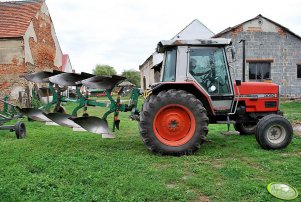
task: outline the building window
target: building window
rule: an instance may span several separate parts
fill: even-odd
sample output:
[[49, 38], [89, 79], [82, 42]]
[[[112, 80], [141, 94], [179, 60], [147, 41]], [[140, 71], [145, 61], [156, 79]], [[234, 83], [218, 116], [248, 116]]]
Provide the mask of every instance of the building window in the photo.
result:
[[297, 78], [301, 78], [301, 64], [298, 64], [297, 67]]
[[259, 61], [261, 62], [250, 62], [249, 65], [249, 80], [253, 80], [262, 81], [266, 79], [270, 79], [271, 74], [270, 73], [271, 67], [271, 63], [269, 62], [265, 62]]

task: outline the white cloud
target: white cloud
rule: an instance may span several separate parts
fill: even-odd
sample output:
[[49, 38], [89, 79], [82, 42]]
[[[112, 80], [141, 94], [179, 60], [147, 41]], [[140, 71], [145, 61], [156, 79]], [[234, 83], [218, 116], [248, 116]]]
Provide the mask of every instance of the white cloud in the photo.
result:
[[155, 49], [157, 42], [164, 39], [170, 39], [193, 20], [198, 19], [214, 32], [217, 33], [228, 27], [233, 26], [261, 14], [268, 18], [281, 24], [297, 34], [301, 35], [301, 27], [300, 23], [301, 17], [299, 10], [301, 6], [301, 2], [297, 0], [284, 1], [266, 1], [258, 0], [248, 1], [230, 0], [226, 1], [220, 0], [205, 1], [195, 0], [176, 1], [166, 0], [126, 0], [87, 0], [83, 1], [77, 0], [47, 0], [46, 3], [49, 9], [62, 50], [70, 55], [72, 64], [76, 71], [92, 72], [96, 64], [107, 64], [115, 67], [120, 74], [124, 69], [134, 68], [138, 70], [139, 67]]

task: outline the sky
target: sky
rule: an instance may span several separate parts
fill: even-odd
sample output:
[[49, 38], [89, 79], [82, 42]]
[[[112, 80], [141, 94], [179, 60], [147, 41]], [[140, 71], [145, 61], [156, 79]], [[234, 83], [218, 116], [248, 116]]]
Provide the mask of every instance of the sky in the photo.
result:
[[301, 0], [288, 0], [284, 1], [274, 0], [254, 0], [250, 1], [236, 0], [187, 0], [183, 1], [167, 0], [46, 0], [47, 5], [55, 28], [56, 34], [62, 50], [64, 54], [69, 54], [73, 69], [77, 72], [86, 72], [91, 73], [96, 64], [106, 64], [114, 67], [119, 74], [125, 70], [132, 69], [139, 70], [139, 66], [154, 52], [157, 44], [161, 40], [167, 40], [172, 38], [191, 22], [195, 19], [199, 20], [213, 32], [217, 33], [229, 27], [235, 26], [260, 14], [288, 28], [298, 35], [301, 35]]

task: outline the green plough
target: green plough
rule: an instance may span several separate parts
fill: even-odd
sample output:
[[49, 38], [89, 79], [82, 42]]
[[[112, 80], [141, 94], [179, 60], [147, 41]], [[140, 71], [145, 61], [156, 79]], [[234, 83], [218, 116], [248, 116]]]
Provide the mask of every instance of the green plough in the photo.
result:
[[[120, 98], [123, 89], [122, 87], [118, 94], [116, 100], [112, 96], [113, 89], [120, 83], [127, 78], [115, 75], [111, 76], [97, 76], [85, 73], [78, 74], [74, 73], [68, 73], [56, 71], [51, 72], [43, 71], [34, 73], [26, 74], [25, 78], [29, 81], [36, 83], [48, 83], [48, 88], [40, 88], [40, 90], [44, 89], [44, 93], [39, 93], [41, 94], [52, 95], [52, 99], [48, 98], [49, 102], [38, 109], [34, 108], [23, 108], [18, 110], [25, 115], [34, 120], [47, 122], [51, 121], [63, 126], [74, 128], [82, 128], [93, 133], [102, 134], [110, 134], [107, 119], [108, 115], [114, 113], [114, 117], [112, 131], [119, 130], [119, 125], [120, 121], [118, 117], [120, 112], [131, 112], [130, 117], [133, 120], [138, 120], [139, 116], [139, 111], [137, 108], [138, 98], [140, 94], [140, 90], [132, 87], [129, 104], [125, 104], [121, 103]], [[87, 90], [98, 89], [104, 90], [109, 101], [109, 102], [90, 99], [88, 93], [83, 94], [80, 89], [83, 85]], [[90, 116], [87, 112], [88, 106], [99, 107], [105, 107], [109, 109], [100, 117]], [[71, 114], [66, 114], [62, 104], [65, 102], [70, 102], [77, 103], [77, 105], [73, 110]], [[75, 86], [76, 98], [69, 98], [63, 95], [63, 91], [71, 86]], [[82, 117], [78, 117], [78, 111], [82, 108], [84, 112]], [[51, 108], [55, 108], [53, 112], [49, 112]]]

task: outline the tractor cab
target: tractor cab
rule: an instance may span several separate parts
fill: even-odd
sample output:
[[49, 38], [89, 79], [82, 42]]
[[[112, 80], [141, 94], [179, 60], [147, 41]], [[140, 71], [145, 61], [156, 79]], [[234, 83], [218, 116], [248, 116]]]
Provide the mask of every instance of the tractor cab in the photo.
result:
[[213, 113], [221, 113], [230, 112], [233, 104], [234, 94], [233, 83], [232, 83], [228, 65], [225, 47], [231, 45], [231, 39], [210, 39], [208, 40], [178, 40], [162, 41], [158, 43], [157, 51], [165, 54], [165, 58], [163, 64], [161, 79], [161, 82], [171, 82], [182, 83], [191, 81], [195, 83], [197, 86], [208, 99], [208, 103], [212, 103]]

